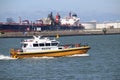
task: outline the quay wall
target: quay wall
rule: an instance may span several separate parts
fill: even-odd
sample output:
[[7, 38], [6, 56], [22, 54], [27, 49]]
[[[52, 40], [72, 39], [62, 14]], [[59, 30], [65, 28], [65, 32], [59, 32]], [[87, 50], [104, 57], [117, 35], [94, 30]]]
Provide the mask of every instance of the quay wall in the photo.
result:
[[[5, 33], [1, 32], [0, 33], [0, 38], [11, 38], [14, 37], [12, 38], [17, 37], [30, 37], [34, 35], [38, 35], [49, 36], [54, 36], [58, 35], [63, 36], [69, 36], [84, 35], [103, 35], [104, 33], [102, 29], [87, 29], [83, 30], [69, 30], [55, 31], [48, 31], [34, 32], [3, 32]], [[106, 35], [113, 34], [120, 34], [120, 28], [116, 29], [107, 29], [106, 31]]]

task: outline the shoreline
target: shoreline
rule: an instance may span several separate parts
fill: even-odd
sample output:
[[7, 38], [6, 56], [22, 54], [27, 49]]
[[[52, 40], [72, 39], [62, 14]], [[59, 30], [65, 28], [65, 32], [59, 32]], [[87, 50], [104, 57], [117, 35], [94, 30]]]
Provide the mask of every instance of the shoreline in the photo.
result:
[[32, 37], [34, 35], [39, 35], [48, 36], [46, 37], [51, 36], [52, 37], [57, 35], [62, 36], [79, 36], [94, 35], [115, 35], [120, 34], [120, 28], [116, 29], [107, 29], [106, 34], [104, 33], [102, 29], [98, 29], [84, 30], [69, 30], [55, 31], [48, 31], [34, 32], [5, 32], [0, 34], [0, 38], [21, 38]]

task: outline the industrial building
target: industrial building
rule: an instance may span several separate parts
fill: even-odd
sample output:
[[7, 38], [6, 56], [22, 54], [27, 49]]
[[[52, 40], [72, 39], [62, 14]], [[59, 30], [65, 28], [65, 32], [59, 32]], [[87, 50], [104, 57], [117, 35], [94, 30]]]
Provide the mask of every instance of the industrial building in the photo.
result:
[[85, 29], [96, 29], [96, 22], [94, 21], [90, 22], [83, 22], [82, 25], [83, 25]]
[[82, 24], [85, 28], [86, 29], [101, 29], [105, 28], [110, 29], [116, 28], [120, 28], [120, 21], [108, 22], [98, 23], [94, 21], [90, 21], [92, 22], [83, 22]]
[[100, 29], [103, 28], [107, 28], [111, 29], [116, 28], [120, 28], [120, 20], [119, 22], [117, 21], [113, 22], [109, 22], [99, 23], [98, 22], [96, 28]]

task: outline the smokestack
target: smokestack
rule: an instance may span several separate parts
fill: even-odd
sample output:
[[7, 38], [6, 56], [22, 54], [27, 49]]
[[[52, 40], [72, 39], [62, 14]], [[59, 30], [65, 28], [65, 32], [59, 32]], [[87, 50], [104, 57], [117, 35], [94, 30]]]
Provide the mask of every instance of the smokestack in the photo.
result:
[[19, 24], [21, 24], [21, 17], [19, 15]]
[[71, 12], [69, 12], [69, 16], [71, 19]]

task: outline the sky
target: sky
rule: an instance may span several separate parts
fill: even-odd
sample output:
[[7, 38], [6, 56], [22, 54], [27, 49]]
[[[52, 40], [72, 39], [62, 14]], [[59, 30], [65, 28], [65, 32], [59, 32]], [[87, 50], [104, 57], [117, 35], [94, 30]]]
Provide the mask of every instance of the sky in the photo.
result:
[[58, 11], [62, 18], [63, 17], [68, 16], [69, 11], [70, 12], [75, 13], [80, 17], [80, 20], [84, 22], [87, 21], [94, 21], [92, 20], [101, 21], [113, 21], [120, 20], [120, 0], [0, 0], [0, 22], [2, 22], [6, 21], [6, 18], [13, 18], [13, 20], [17, 22], [18, 21], [18, 17], [21, 17], [22, 20], [26, 20], [27, 19], [33, 21], [34, 21], [41, 18], [47, 17], [47, 16], [51, 11], [55, 15], [56, 15]]

